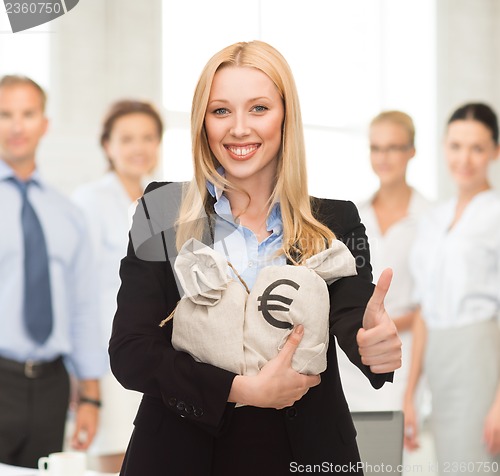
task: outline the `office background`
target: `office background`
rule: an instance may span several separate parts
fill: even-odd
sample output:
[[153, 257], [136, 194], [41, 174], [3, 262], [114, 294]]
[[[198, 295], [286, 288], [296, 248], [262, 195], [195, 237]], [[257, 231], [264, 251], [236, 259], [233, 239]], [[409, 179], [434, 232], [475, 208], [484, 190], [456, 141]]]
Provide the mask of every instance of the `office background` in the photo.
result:
[[[207, 59], [221, 48], [233, 42], [260, 39], [277, 47], [288, 60], [295, 75], [301, 99], [305, 127], [311, 192], [318, 196], [358, 200], [368, 196], [378, 184], [369, 167], [367, 129], [370, 119], [382, 109], [402, 109], [415, 119], [417, 154], [410, 167], [410, 182], [431, 199], [446, 198], [454, 192], [444, 164], [441, 143], [447, 117], [459, 104], [470, 101], [486, 101], [500, 113], [500, 3], [496, 0], [179, 0], [81, 0], [72, 11], [48, 24], [15, 35], [11, 32], [4, 6], [0, 4], [0, 74], [27, 74], [46, 88], [49, 94], [48, 115], [51, 121], [49, 131], [39, 151], [39, 165], [46, 179], [68, 195], [77, 186], [101, 175], [107, 166], [98, 142], [102, 115], [111, 101], [125, 97], [148, 99], [158, 105], [166, 121], [162, 160], [156, 175], [160, 179], [183, 180], [190, 178], [191, 168], [189, 129], [190, 100], [196, 80]], [[492, 183], [500, 189], [500, 162], [492, 168]]]
[[[369, 166], [366, 133], [369, 120], [382, 109], [395, 108], [404, 110], [414, 117], [417, 129], [417, 154], [410, 168], [410, 181], [431, 199], [448, 197], [453, 191], [442, 157], [441, 140], [447, 117], [454, 108], [465, 101], [483, 100], [500, 112], [500, 5], [497, 0], [340, 0], [245, 0], [180, 1], [166, 0], [81, 0], [73, 10], [50, 23], [25, 32], [11, 34], [5, 10], [0, 11], [0, 74], [15, 73], [27, 74], [42, 84], [49, 92], [48, 114], [51, 120], [51, 126], [39, 152], [39, 162], [44, 176], [67, 194], [81, 183], [99, 176], [107, 166], [97, 142], [101, 118], [109, 102], [122, 97], [137, 97], [150, 100], [159, 105], [167, 123], [162, 163], [156, 175], [170, 180], [187, 179], [190, 175], [189, 112], [192, 91], [202, 66], [214, 52], [235, 41], [261, 39], [277, 47], [289, 61], [297, 81], [304, 117], [311, 192], [317, 195], [357, 200], [367, 196], [377, 185]], [[497, 163], [492, 171], [493, 184], [500, 185], [500, 167]]]

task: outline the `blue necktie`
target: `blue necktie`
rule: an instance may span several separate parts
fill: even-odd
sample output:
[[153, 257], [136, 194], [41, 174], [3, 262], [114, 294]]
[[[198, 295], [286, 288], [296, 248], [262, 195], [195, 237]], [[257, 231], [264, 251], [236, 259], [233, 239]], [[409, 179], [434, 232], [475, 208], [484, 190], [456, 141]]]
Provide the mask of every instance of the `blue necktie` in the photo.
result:
[[15, 183], [21, 193], [22, 201], [21, 221], [24, 241], [24, 320], [27, 331], [33, 340], [40, 344], [45, 343], [52, 331], [52, 307], [48, 255], [43, 229], [37, 216], [27, 196], [27, 188], [33, 181], [22, 182], [12, 177], [13, 184]]

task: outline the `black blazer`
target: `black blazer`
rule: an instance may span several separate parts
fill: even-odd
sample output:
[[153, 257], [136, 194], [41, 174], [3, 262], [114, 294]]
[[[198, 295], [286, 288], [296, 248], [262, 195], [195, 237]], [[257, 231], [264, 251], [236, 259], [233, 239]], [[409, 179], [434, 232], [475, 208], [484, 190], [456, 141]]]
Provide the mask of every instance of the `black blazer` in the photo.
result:
[[[109, 349], [112, 371], [124, 387], [142, 392], [144, 396], [135, 421], [135, 428], [121, 473], [127, 476], [210, 475], [211, 455], [214, 440], [230, 423], [234, 405], [226, 402], [235, 374], [207, 364], [197, 362], [188, 354], [174, 350], [171, 344], [172, 322], [161, 328], [158, 324], [172, 311], [180, 298], [170, 263], [166, 261], [145, 261], [138, 258], [130, 242], [127, 255], [121, 262], [120, 273], [122, 281]], [[285, 420], [292, 452], [297, 462], [319, 464], [326, 462], [341, 464], [355, 463], [360, 459], [355, 440], [356, 433], [343, 392], [339, 375], [335, 345], [331, 344], [327, 353], [328, 366], [319, 385], [310, 389], [306, 395], [292, 406], [279, 411]], [[315, 216], [332, 230], [348, 247], [356, 258], [358, 275], [341, 279], [329, 286], [331, 303], [330, 316], [331, 335], [336, 337], [341, 348], [369, 379], [375, 388], [381, 387], [385, 381], [392, 381], [393, 373], [375, 375], [361, 362], [356, 341], [357, 330], [361, 327], [364, 310], [373, 290], [367, 238], [356, 208], [352, 202], [321, 199], [311, 199]], [[152, 215], [160, 213], [151, 207], [145, 213], [152, 224], [162, 219]], [[152, 183], [146, 191], [159, 192], [164, 183]], [[147, 208], [147, 194], [143, 203]]]

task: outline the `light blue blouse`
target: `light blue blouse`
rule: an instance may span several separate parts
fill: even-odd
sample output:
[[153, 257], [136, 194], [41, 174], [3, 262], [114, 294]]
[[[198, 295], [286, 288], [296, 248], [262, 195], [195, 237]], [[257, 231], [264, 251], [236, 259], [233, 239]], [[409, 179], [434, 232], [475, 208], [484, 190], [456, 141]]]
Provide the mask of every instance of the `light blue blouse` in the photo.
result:
[[283, 240], [283, 228], [280, 205], [276, 202], [266, 220], [267, 231], [271, 231], [271, 235], [259, 243], [257, 237], [251, 230], [237, 222], [233, 217], [229, 201], [220, 189], [216, 189], [212, 183], [207, 182], [207, 188], [210, 194], [217, 199], [214, 208], [217, 215], [215, 224], [214, 249], [227, 257], [230, 262], [247, 285], [251, 289], [260, 270], [265, 266], [286, 264], [286, 257], [282, 254], [277, 257], [277, 252], [281, 249]]

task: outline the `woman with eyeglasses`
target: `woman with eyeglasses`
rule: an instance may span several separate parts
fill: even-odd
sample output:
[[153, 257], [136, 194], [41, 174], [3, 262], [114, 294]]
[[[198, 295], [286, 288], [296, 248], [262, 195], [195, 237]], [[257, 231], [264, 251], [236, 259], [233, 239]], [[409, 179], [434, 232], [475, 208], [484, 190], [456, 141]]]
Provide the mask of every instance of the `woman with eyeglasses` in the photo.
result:
[[[439, 205], [427, 214], [420, 224], [411, 258], [411, 264], [421, 309], [420, 313], [427, 330], [426, 346], [421, 365], [426, 375], [432, 398], [432, 427], [440, 472], [444, 474], [490, 474], [499, 472], [500, 438], [500, 340], [498, 322], [500, 310], [500, 193], [492, 188], [488, 175], [490, 166], [500, 154], [498, 121], [496, 114], [487, 104], [469, 103], [457, 109], [448, 120], [444, 141], [445, 158], [456, 189], [455, 196]], [[414, 431], [413, 440], [419, 437]]]
[[379, 188], [370, 198], [357, 206], [366, 229], [369, 242], [374, 279], [377, 279], [385, 267], [392, 267], [394, 274], [392, 284], [386, 298], [386, 306], [397, 327], [403, 343], [403, 364], [396, 374], [393, 384], [374, 391], [342, 354], [339, 359], [344, 389], [351, 411], [387, 411], [402, 410], [411, 356], [412, 330], [416, 306], [413, 296], [414, 285], [409, 266], [409, 256], [419, 218], [427, 209], [430, 203], [419, 192], [407, 183], [407, 170], [410, 162], [415, 155], [415, 128], [412, 118], [406, 113], [395, 110], [383, 111], [371, 120], [369, 131], [370, 159], [372, 169], [379, 179]]

